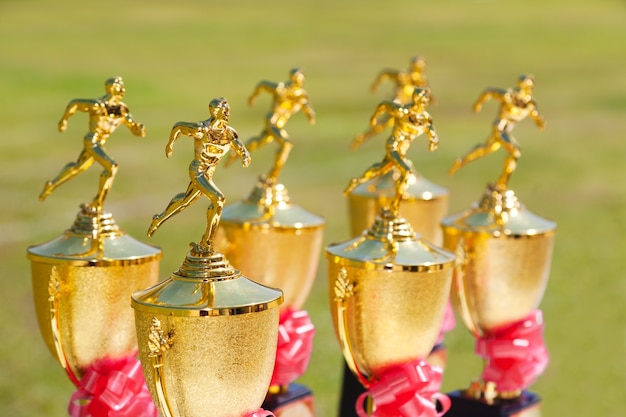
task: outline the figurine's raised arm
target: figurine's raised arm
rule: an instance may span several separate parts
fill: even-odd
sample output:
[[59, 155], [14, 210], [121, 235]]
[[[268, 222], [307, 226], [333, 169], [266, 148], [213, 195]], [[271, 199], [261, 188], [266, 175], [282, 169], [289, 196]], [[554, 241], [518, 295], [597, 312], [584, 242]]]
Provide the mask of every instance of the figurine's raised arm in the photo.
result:
[[248, 99], [248, 105], [250, 106], [254, 105], [256, 98], [260, 93], [264, 91], [272, 94], [278, 89], [278, 84], [268, 81], [260, 81], [256, 86], [254, 90]]
[[231, 137], [230, 146], [233, 151], [241, 158], [243, 167], [248, 167], [251, 161], [251, 157], [250, 154], [243, 143], [239, 138], [237, 133], [235, 129], [231, 128], [229, 130], [232, 136]]
[[68, 119], [72, 116], [78, 111], [85, 112], [89, 112], [99, 104], [99, 100], [89, 99], [75, 99], [70, 101], [66, 107], [63, 115], [58, 124], [58, 130], [63, 133], [67, 128], [67, 123]]
[[145, 137], [146, 133], [146, 129], [144, 124], [136, 121], [132, 116], [126, 106], [122, 106], [122, 110], [124, 117], [123, 122], [131, 131], [135, 136]]
[[502, 100], [507, 92], [506, 90], [495, 88], [488, 88], [482, 93], [476, 101], [473, 106], [473, 112], [479, 112], [482, 108], [482, 104], [487, 101], [493, 99], [497, 99]]
[[373, 92], [377, 91], [379, 85], [385, 81], [390, 79], [397, 80], [399, 75], [399, 71], [391, 69], [386, 69], [381, 71], [371, 85], [370, 89]]
[[537, 106], [534, 99], [530, 101], [530, 105], [532, 106], [532, 110], [530, 111], [529, 115], [533, 120], [536, 124], [540, 130], [544, 130], [546, 125], [545, 119], [543, 117], [539, 112], [537, 108]]
[[175, 143], [181, 135], [189, 136], [195, 139], [203, 138], [204, 133], [204, 127], [202, 123], [198, 122], [176, 122], [172, 128], [165, 152], [168, 159], [173, 153], [173, 147]]
[[384, 100], [378, 105], [370, 119], [370, 125], [373, 127], [377, 125], [379, 117], [386, 113], [390, 115], [392, 118], [396, 117], [398, 112], [400, 111], [402, 106], [392, 101], [388, 100]]

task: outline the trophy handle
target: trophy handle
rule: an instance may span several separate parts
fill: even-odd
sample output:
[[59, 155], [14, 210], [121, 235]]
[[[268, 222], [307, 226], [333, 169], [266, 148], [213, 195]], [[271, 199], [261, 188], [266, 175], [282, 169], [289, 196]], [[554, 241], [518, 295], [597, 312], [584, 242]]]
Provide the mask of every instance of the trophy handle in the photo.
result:
[[455, 252], [456, 258], [454, 267], [453, 284], [453, 289], [456, 288], [456, 294], [458, 297], [458, 311], [467, 327], [474, 336], [480, 336], [481, 332], [474, 321], [471, 314], [467, 299], [465, 285], [465, 268], [469, 261], [468, 249], [466, 245], [463, 236], [460, 236], [458, 240]]
[[50, 320], [52, 337], [58, 361], [66, 372], [69, 378], [75, 386], [79, 386], [79, 380], [76, 376], [76, 372], [71, 366], [63, 349], [59, 313], [60, 285], [58, 272], [54, 266], [48, 283], [48, 287], [50, 314]]
[[148, 346], [150, 351], [149, 355], [153, 371], [154, 387], [158, 401], [164, 414], [163, 417], [173, 417], [168, 398], [164, 374], [164, 352], [170, 349], [173, 343], [173, 330], [166, 334], [162, 330], [160, 321], [155, 316], [152, 319], [148, 340]]

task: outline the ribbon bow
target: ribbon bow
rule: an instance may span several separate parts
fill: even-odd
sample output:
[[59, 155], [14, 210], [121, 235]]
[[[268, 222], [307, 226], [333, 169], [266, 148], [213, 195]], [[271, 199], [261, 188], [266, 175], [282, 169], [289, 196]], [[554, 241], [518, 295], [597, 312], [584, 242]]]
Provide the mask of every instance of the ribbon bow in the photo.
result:
[[296, 310], [288, 309], [280, 314], [278, 337], [278, 342], [275, 365], [270, 385], [275, 386], [280, 386], [287, 385], [299, 377], [304, 374], [308, 365], [313, 345], [313, 339], [315, 332], [315, 328], [308, 314], [305, 310]]
[[543, 318], [541, 310], [535, 310], [532, 314], [521, 320], [490, 332], [477, 340], [476, 353], [486, 359], [487, 363], [482, 375], [482, 380], [496, 383], [498, 391], [513, 391], [525, 389], [533, 383], [538, 376], [542, 374], [548, 364], [549, 358], [543, 338]]
[[122, 358], [114, 359], [105, 359], [97, 361], [90, 365], [80, 382], [78, 388], [71, 397], [68, 407], [68, 412], [71, 417], [157, 417], [157, 411], [146, 386], [140, 363], [133, 354]]
[[[393, 367], [386, 370], [372, 382], [368, 390], [357, 399], [356, 410], [359, 417], [368, 417], [363, 407], [363, 402], [368, 393], [372, 397], [375, 408], [370, 417], [440, 417], [448, 411], [451, 405], [450, 399], [444, 394], [439, 393], [443, 371], [438, 367], [434, 367], [421, 360], [411, 362]], [[435, 401], [440, 403], [442, 410], [438, 412]]]

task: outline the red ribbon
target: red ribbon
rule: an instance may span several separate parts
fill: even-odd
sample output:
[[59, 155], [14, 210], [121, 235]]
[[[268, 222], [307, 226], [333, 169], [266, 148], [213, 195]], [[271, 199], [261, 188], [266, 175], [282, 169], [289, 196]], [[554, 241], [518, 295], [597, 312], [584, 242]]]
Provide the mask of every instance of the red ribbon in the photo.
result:
[[275, 365], [270, 385], [275, 386], [282, 386], [287, 385], [299, 377], [304, 374], [308, 365], [313, 346], [313, 339], [315, 332], [315, 328], [308, 314], [305, 310], [296, 310], [288, 309], [281, 313], [279, 323], [277, 351]]
[[71, 417], [158, 417], [157, 410], [151, 398], [146, 385], [140, 363], [134, 354], [122, 358], [114, 359], [105, 359], [94, 362], [87, 370], [80, 382], [77, 391], [72, 395], [68, 408], [68, 412]]
[[482, 375], [482, 380], [494, 382], [499, 392], [522, 390], [528, 388], [545, 369], [549, 360], [543, 337], [543, 318], [541, 310], [535, 310], [532, 314], [521, 320], [490, 332], [477, 340], [476, 347], [476, 353], [486, 359], [486, 365]]
[[440, 332], [435, 345], [439, 345], [443, 343], [444, 339], [444, 335], [445, 333], [454, 329], [456, 325], [456, 322], [453, 309], [449, 300], [445, 307], [444, 318], [441, 327]]
[[[448, 411], [451, 405], [449, 397], [439, 392], [442, 378], [442, 370], [423, 361], [419, 360], [396, 366], [388, 369], [372, 381], [368, 391], [364, 393], [357, 399], [356, 410], [359, 417], [369, 417], [362, 405], [368, 393], [372, 398], [375, 408], [370, 417], [440, 417]], [[442, 410], [438, 412], [434, 401], [438, 401], [441, 406]]]

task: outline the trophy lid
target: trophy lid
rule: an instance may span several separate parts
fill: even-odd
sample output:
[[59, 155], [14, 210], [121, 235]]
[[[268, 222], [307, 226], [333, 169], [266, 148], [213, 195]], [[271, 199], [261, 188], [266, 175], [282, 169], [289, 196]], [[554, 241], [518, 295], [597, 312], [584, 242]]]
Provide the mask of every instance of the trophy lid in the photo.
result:
[[489, 184], [481, 200], [474, 204], [472, 208], [460, 213], [446, 217], [442, 221], [443, 229], [456, 229], [461, 231], [480, 232], [488, 233], [496, 237], [502, 235], [516, 237], [541, 235], [551, 233], [556, 230], [556, 223], [550, 220], [545, 219], [531, 212], [519, 202], [513, 190], [505, 189]]
[[132, 296], [132, 305], [136, 310], [150, 312], [158, 314], [180, 316], [219, 316], [234, 315], [264, 311], [279, 306], [283, 301], [283, 294], [281, 290], [267, 287], [257, 283], [241, 275], [240, 271], [232, 267], [223, 254], [214, 251], [208, 254], [198, 253], [196, 247], [188, 253], [182, 266], [167, 279], [150, 288], [136, 292]]
[[347, 266], [353, 266], [375, 270], [422, 272], [429, 272], [441, 270], [452, 267], [456, 256], [447, 250], [440, 248], [421, 238], [404, 218], [393, 215], [389, 210], [383, 209], [372, 226], [359, 237], [341, 243], [328, 245], [326, 252], [327, 258], [333, 262]]
[[[358, 186], [350, 193], [350, 197], [355, 196], [373, 198], [378, 198], [383, 197], [394, 198], [397, 192], [396, 187], [400, 172], [394, 169], [385, 174], [374, 178]], [[428, 180], [422, 176], [412, 172], [407, 176], [408, 187], [403, 196], [403, 201], [412, 200], [431, 200], [439, 197], [448, 195], [449, 193], [447, 189]]]
[[45, 263], [69, 262], [77, 266], [103, 266], [137, 264], [152, 261], [161, 257], [161, 250], [157, 247], [145, 244], [133, 238], [120, 229], [110, 213], [90, 211], [84, 205], [79, 212], [73, 225], [60, 236], [42, 244], [30, 246], [27, 251], [29, 259]]
[[282, 229], [313, 229], [322, 228], [326, 225], [324, 219], [307, 211], [301, 207], [291, 203], [286, 187], [282, 184], [275, 184], [261, 178], [248, 196], [243, 200], [224, 208], [221, 219], [221, 223], [241, 224], [247, 229], [273, 228]]

